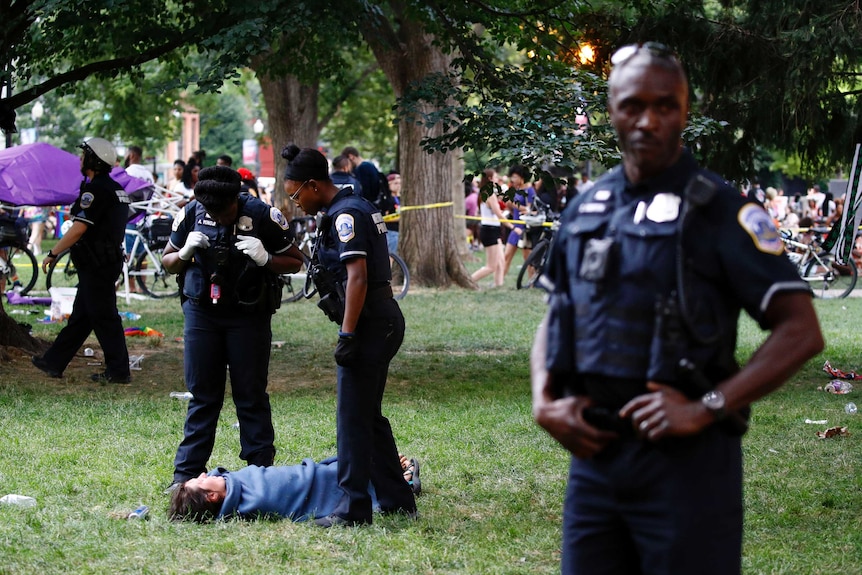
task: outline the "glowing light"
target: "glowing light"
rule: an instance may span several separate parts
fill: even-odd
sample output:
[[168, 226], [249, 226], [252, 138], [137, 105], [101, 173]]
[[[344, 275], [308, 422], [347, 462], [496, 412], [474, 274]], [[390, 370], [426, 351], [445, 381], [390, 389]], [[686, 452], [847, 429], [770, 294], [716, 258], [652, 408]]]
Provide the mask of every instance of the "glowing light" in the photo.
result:
[[578, 52], [578, 58], [581, 64], [584, 65], [595, 61], [595, 52], [593, 47], [589, 43], [585, 43], [580, 45]]

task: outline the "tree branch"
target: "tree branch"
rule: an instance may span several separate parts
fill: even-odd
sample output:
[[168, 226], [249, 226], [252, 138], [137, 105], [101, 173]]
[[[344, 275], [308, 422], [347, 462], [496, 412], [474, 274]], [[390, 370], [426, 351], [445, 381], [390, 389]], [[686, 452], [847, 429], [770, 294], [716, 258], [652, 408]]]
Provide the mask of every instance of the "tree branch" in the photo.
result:
[[323, 130], [329, 122], [340, 110], [343, 104], [371, 74], [379, 68], [379, 63], [376, 60], [365, 67], [358, 78], [343, 89], [336, 99], [335, 104], [330, 112], [324, 115], [318, 123], [318, 130]]

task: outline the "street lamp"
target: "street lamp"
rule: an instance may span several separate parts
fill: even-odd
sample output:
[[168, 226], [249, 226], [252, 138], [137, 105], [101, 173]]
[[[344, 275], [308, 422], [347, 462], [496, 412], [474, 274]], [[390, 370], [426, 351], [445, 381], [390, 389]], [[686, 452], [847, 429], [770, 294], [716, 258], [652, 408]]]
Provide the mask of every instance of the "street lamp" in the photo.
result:
[[255, 171], [257, 176], [259, 176], [261, 168], [260, 153], [260, 139], [264, 129], [264, 125], [261, 119], [257, 118], [252, 127], [255, 137]]
[[32, 107], [31, 112], [31, 118], [33, 119], [35, 127], [34, 138], [34, 142], [38, 141], [38, 137], [39, 121], [43, 117], [44, 113], [44, 107], [40, 101], [36, 101]]
[[264, 125], [261, 119], [259, 118], [257, 119], [256, 119], [253, 125], [253, 131], [257, 137], [258, 136], [264, 131]]

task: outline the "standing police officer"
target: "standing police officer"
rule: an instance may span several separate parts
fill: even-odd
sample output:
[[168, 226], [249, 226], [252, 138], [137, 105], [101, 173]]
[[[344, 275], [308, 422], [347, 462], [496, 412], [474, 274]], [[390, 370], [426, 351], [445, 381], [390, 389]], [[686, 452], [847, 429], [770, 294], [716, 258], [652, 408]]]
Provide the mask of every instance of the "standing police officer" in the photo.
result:
[[226, 371], [230, 367], [231, 390], [240, 426], [241, 458], [251, 465], [268, 466], [273, 464], [275, 452], [270, 402], [266, 391], [271, 343], [271, 317], [280, 304], [281, 292], [278, 274], [298, 271], [302, 261], [287, 222], [280, 211], [247, 194], [240, 194], [241, 177], [234, 169], [223, 166], [201, 169], [194, 199], [177, 215], [163, 261], [168, 272], [180, 274], [182, 306], [185, 318], [184, 337], [184, 366], [187, 389], [194, 395], [189, 404], [184, 427], [184, 437], [176, 453], [173, 486], [204, 473], [214, 444], [217, 423], [224, 399]]
[[405, 329], [404, 318], [390, 288], [391, 273], [386, 238], [386, 226], [379, 211], [367, 200], [354, 194], [352, 187], [337, 188], [329, 177], [326, 158], [317, 150], [290, 145], [281, 153], [288, 161], [284, 179], [284, 192], [308, 214], [322, 214], [319, 226], [320, 234], [315, 252], [323, 271], [313, 273], [327, 315], [340, 325], [339, 340], [334, 354], [337, 365], [337, 446], [339, 463], [338, 482], [343, 494], [333, 513], [314, 522], [321, 527], [370, 524], [372, 520], [372, 501], [369, 492], [369, 481], [373, 484], [383, 513], [402, 513], [415, 518], [416, 508], [414, 493], [403, 479], [398, 452], [389, 421], [382, 413], [382, 400], [390, 362], [402, 343]]
[[[775, 389], [824, 346], [808, 288], [783, 253], [782, 242], [766, 211], [748, 202], [716, 175], [700, 168], [680, 143], [689, 108], [687, 79], [678, 59], [665, 46], [650, 43], [623, 47], [614, 55], [609, 84], [609, 110], [624, 161], [566, 208], [546, 275], [553, 283], [550, 309], [537, 334], [532, 356], [534, 419], [572, 454], [563, 521], [562, 573], [726, 574], [740, 573], [742, 528], [742, 483], [741, 436], [748, 424], [740, 411]], [[741, 370], [734, 360], [738, 317], [742, 308], [771, 334]]]
[[91, 332], [95, 333], [104, 353], [106, 370], [91, 377], [95, 382], [130, 383], [129, 360], [122, 323], [117, 310], [115, 282], [122, 269], [124, 256], [122, 247], [130, 200], [120, 184], [110, 178], [109, 174], [117, 158], [114, 146], [103, 138], [89, 138], [82, 144], [81, 171], [86, 179], [82, 182], [80, 195], [72, 207], [71, 214], [72, 226], [46, 255], [42, 263], [42, 269], [46, 274], [48, 266], [67, 248], [78, 271], [78, 288], [69, 321], [43, 356], [33, 356], [32, 363], [51, 377], [61, 377], [64, 370]]

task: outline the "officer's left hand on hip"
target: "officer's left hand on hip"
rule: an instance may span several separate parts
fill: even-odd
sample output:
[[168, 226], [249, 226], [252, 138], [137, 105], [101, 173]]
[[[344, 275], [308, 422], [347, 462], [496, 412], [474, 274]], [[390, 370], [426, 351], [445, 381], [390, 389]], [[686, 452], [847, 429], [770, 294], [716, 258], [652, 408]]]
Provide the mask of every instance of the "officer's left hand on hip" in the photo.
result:
[[237, 235], [238, 242], [236, 242], [236, 248], [248, 256], [257, 266], [261, 267], [266, 265], [270, 258], [269, 254], [260, 239], [255, 237], [241, 235]]
[[359, 362], [360, 355], [359, 350], [359, 340], [352, 334], [339, 333], [339, 339], [334, 354], [335, 359], [337, 364], [343, 367], [351, 367], [355, 365]]

